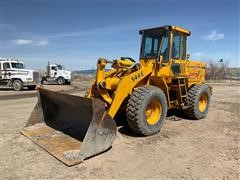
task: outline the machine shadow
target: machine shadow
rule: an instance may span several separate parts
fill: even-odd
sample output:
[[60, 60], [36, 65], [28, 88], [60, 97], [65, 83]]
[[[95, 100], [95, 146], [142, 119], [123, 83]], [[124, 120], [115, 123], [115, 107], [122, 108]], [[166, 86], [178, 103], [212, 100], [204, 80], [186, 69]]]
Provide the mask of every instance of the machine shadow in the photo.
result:
[[145, 136], [136, 133], [132, 131], [129, 127], [126, 119], [126, 115], [123, 113], [118, 113], [115, 118], [116, 123], [119, 134], [120, 133], [127, 136], [136, 137], [143, 137]]
[[[134, 132], [129, 128], [126, 118], [126, 117], [123, 112], [122, 114], [117, 114], [116, 118], [115, 119], [118, 129], [118, 132], [124, 135], [134, 137], [145, 137], [145, 136], [138, 134]], [[168, 110], [166, 120], [175, 121], [185, 120], [196, 121], [193, 119], [188, 118], [182, 109], [171, 109], [173, 110]]]

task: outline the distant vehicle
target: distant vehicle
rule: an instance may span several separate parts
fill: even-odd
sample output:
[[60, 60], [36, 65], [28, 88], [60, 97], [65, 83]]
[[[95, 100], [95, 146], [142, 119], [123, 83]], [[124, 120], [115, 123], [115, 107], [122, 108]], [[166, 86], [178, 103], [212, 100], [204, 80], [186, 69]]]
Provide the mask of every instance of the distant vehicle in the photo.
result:
[[19, 91], [23, 89], [23, 87], [28, 87], [28, 89], [33, 90], [35, 89], [37, 84], [40, 80], [39, 72], [34, 70], [29, 69], [25, 69], [25, 67], [24, 63], [17, 60], [12, 59], [0, 58], [0, 87], [12, 87], [14, 90]]
[[45, 74], [47, 75], [41, 78], [43, 79], [41, 81], [42, 85], [45, 81], [48, 82], [55, 82], [60, 85], [64, 85], [65, 84], [69, 85], [71, 82], [71, 71], [65, 70], [64, 69], [62, 65], [58, 64], [50, 64], [49, 61], [46, 69], [47, 69]]

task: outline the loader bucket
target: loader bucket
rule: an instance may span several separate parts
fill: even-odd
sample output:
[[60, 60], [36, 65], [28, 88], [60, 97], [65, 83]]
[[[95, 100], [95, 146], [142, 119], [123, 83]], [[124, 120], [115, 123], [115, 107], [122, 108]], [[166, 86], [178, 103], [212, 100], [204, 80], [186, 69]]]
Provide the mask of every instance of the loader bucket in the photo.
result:
[[116, 123], [107, 113], [105, 109], [105, 103], [101, 100], [97, 98], [87, 98], [71, 95], [51, 91], [40, 88], [38, 90], [38, 101], [26, 125], [22, 131], [20, 132], [58, 159], [67, 165], [70, 166], [80, 163], [85, 159], [98, 154], [107, 150], [110, 148], [116, 136]]

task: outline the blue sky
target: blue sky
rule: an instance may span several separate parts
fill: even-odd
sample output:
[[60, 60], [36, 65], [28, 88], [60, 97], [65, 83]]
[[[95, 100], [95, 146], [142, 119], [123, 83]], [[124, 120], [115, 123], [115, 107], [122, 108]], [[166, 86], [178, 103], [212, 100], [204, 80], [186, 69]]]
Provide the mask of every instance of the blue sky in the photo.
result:
[[191, 30], [192, 34], [189, 40], [189, 51], [191, 59], [207, 61], [211, 59], [216, 61], [222, 58], [229, 63], [230, 66], [239, 66], [239, 0], [202, 0], [196, 1], [192, 0], [176, 1], [172, 0], [168, 1], [144, 0], [146, 1], [126, 0], [119, 1], [102, 0], [96, 1], [78, 0], [44, 0], [40, 1], [28, 0], [0, 0], [0, 6], [1, 17], [0, 21], [1, 35], [1, 57], [19, 58], [26, 63], [27, 67], [38, 69], [44, 69], [48, 61], [63, 63], [68, 69], [75, 70], [91, 69], [95, 68], [96, 62], [99, 57], [105, 57], [111, 59], [127, 56], [139, 59], [140, 36], [138, 33], [138, 29], [161, 26], [168, 24], [178, 25], [187, 29]]

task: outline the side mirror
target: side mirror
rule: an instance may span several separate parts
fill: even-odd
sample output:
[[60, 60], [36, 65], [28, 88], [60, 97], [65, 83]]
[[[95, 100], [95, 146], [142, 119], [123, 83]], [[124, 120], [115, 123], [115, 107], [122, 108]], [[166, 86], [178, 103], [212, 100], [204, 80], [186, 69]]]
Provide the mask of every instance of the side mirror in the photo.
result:
[[187, 60], [189, 60], [190, 56], [190, 54], [187, 54]]

